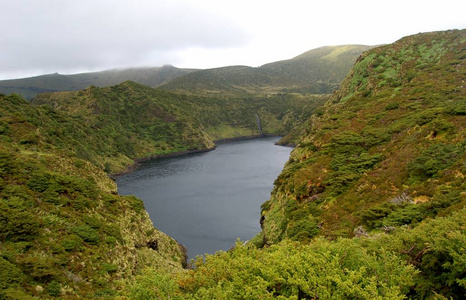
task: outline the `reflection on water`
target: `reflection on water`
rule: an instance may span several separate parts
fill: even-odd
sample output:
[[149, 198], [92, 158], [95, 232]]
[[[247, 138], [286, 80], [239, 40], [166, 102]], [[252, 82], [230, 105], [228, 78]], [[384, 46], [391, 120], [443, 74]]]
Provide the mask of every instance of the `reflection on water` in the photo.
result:
[[260, 205], [269, 199], [273, 186], [273, 182], [281, 171], [289, 155], [291, 148], [274, 145], [278, 138], [262, 138], [221, 144], [213, 151], [180, 157], [146, 161], [135, 172], [117, 178], [119, 193], [125, 195], [132, 194], [142, 199], [155, 227], [170, 235], [188, 248], [188, 254], [190, 258], [207, 253], [213, 253], [218, 250], [229, 250], [234, 244], [236, 239], [248, 240], [259, 232]]

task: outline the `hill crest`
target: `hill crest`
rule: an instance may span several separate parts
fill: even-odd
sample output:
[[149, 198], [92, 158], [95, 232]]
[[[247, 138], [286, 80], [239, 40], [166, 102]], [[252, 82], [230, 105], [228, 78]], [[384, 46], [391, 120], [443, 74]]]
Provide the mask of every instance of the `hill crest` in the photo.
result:
[[300, 93], [323, 94], [332, 92], [339, 84], [361, 53], [372, 47], [361, 45], [346, 45], [342, 46], [330, 46], [313, 49], [291, 59], [266, 64], [257, 68], [245, 66], [231, 66], [197, 71], [178, 77], [158, 88], [190, 94], [217, 94], [221, 93], [232, 94], [262, 94], [295, 92]]
[[[91, 85], [102, 87], [114, 85], [129, 80], [152, 87], [159, 87], [163, 89], [185, 93], [216, 94], [222, 93], [233, 94], [245, 94], [293, 92], [320, 94], [328, 93], [335, 89], [349, 70], [360, 53], [370, 48], [370, 46], [358, 45], [346, 45], [342, 46], [326, 46], [308, 51], [291, 59], [269, 63], [257, 68], [239, 65], [235, 66], [226, 66], [207, 70], [185, 69], [180, 69], [170, 65], [165, 65], [161, 67], [118, 68], [96, 72], [73, 74], [63, 74], [55, 73], [25, 78], [5, 80], [0, 80], [0, 93], [8, 94], [17, 93], [30, 100], [39, 93], [46, 92], [69, 91], [81, 90]], [[196, 74], [188, 76], [191, 72]]]

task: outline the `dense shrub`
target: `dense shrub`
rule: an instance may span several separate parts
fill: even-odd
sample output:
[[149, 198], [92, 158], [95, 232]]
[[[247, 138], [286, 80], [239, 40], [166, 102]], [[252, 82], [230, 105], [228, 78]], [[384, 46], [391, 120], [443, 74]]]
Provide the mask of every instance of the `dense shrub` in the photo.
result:
[[97, 230], [93, 229], [91, 226], [87, 225], [81, 225], [73, 228], [72, 231], [80, 237], [87, 243], [92, 245], [96, 245], [100, 240], [100, 238]]
[[459, 159], [462, 152], [460, 147], [456, 145], [452, 144], [435, 144], [426, 149], [409, 164], [408, 168], [412, 177], [417, 178], [423, 179], [424, 178], [435, 177], [439, 171], [443, 170], [449, 167]]
[[0, 205], [0, 240], [23, 241], [30, 241], [36, 238], [40, 228], [39, 222], [36, 216], [32, 212], [28, 211], [20, 211], [9, 209], [4, 205]]
[[266, 249], [260, 250], [238, 245], [231, 253], [218, 253], [212, 256], [208, 255], [203, 263], [200, 259], [196, 263], [196, 268], [180, 281], [182, 290], [186, 292], [184, 296], [190, 299], [293, 299], [302, 298], [337, 299], [403, 299], [413, 281], [413, 277], [416, 273], [413, 267], [408, 265], [389, 252], [381, 251], [377, 254], [368, 252], [361, 246], [349, 240], [341, 240], [335, 243], [329, 242], [319, 238], [308, 247], [301, 244], [285, 241]]
[[61, 243], [64, 249], [69, 252], [82, 249], [84, 241], [83, 240], [81, 237], [75, 234], [68, 235], [70, 236], [65, 237]]
[[141, 275], [136, 276], [135, 282], [130, 288], [129, 293], [130, 299], [139, 300], [162, 299], [183, 299], [183, 297], [177, 297], [178, 291], [178, 287], [176, 282], [171, 278], [167, 275], [161, 274], [154, 270], [149, 269], [145, 269]]
[[296, 240], [303, 241], [308, 240], [317, 235], [319, 232], [318, 226], [313, 218], [309, 216], [299, 219], [290, 225], [287, 229], [286, 233], [288, 238], [292, 240]]
[[[420, 299], [441, 298], [461, 299], [466, 290], [465, 272], [466, 258], [463, 251], [466, 244], [464, 209], [446, 218], [439, 218], [422, 223], [414, 229], [400, 229], [391, 234], [381, 234], [366, 238], [340, 239], [329, 241], [321, 238], [313, 240], [310, 244], [302, 244], [285, 240], [268, 248], [260, 249], [239, 242], [230, 252], [220, 252], [196, 260], [194, 269], [185, 274], [180, 274], [180, 291], [173, 290], [175, 300], [177, 293], [181, 298], [192, 299], [365, 299]], [[145, 273], [145, 280], [154, 280], [152, 291], [157, 286], [155, 274]], [[141, 292], [150, 293], [146, 286], [134, 285], [135, 289]]]
[[[21, 284], [22, 283], [23, 275], [21, 271], [17, 267], [6, 260], [0, 257], [0, 294], [6, 289], [11, 286], [17, 286]], [[2, 298], [1, 295], [0, 298]]]

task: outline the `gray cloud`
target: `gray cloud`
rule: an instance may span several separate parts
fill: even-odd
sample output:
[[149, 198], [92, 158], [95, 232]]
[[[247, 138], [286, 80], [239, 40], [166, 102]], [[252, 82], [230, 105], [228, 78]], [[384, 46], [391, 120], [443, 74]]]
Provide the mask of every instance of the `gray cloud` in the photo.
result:
[[17, 0], [2, 4], [3, 15], [0, 19], [0, 34], [2, 41], [0, 60], [0, 72], [5, 73], [26, 70], [42, 72], [72, 72], [80, 69], [87, 70], [148, 64], [159, 65], [176, 61], [175, 52], [190, 47], [214, 48], [233, 47], [247, 43], [249, 38], [247, 33], [232, 20], [222, 18], [207, 11], [196, 7], [195, 2], [162, 0], [152, 1], [101, 0], [97, 1], [89, 0], [72, 1], [62, 0]]
[[269, 62], [290, 58], [308, 50], [322, 46], [355, 43], [372, 45], [392, 42], [404, 36], [421, 32], [465, 27], [464, 11], [466, 7], [464, 0], [443, 0], [441, 5], [423, 0], [393, 0], [389, 3], [364, 0], [334, 0], [324, 1], [292, 0], [287, 2], [270, 0], [65, 0], [0, 0], [0, 79], [28, 76], [54, 72], [69, 73], [92, 71], [118, 67], [139, 66], [159, 66], [165, 64], [187, 67], [217, 67], [232, 64], [244, 64], [257, 66]]

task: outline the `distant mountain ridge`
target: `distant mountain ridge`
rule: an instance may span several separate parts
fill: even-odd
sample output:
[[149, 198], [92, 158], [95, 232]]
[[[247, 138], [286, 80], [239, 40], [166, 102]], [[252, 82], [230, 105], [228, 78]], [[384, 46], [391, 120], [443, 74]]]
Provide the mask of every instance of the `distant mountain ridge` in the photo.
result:
[[84, 89], [92, 85], [102, 87], [116, 85], [129, 80], [134, 82], [152, 87], [160, 87], [167, 90], [185, 93], [218, 94], [219, 92], [232, 94], [245, 93], [294, 92], [318, 94], [326, 94], [337, 88], [360, 54], [371, 47], [362, 45], [346, 45], [342, 46], [327, 46], [311, 50], [291, 59], [266, 64], [258, 68], [246, 66], [230, 66], [204, 70], [192, 69], [183, 69], [172, 66], [114, 69], [95, 72], [66, 75], [56, 73], [26, 78], [6, 80], [0, 80], [0, 93], [8, 94], [17, 93], [29, 100], [42, 92], [72, 91]]
[[197, 71], [176, 78], [158, 87], [167, 90], [193, 94], [211, 94], [228, 93], [232, 94], [245, 93], [283, 93], [292, 92], [318, 94], [328, 94], [338, 87], [361, 53], [373, 47], [372, 46], [360, 45], [344, 45], [340, 46], [326, 46], [308, 51], [291, 59], [269, 63], [257, 68], [245, 66], [231, 66]]
[[152, 87], [157, 86], [179, 76], [195, 71], [195, 69], [182, 69], [169, 65], [165, 65], [161, 67], [146, 67], [134, 68], [114, 69], [95, 72], [66, 75], [56, 73], [26, 78], [6, 80], [0, 81], [0, 93], [8, 94], [13, 93], [18, 93], [27, 99], [31, 99], [38, 94], [44, 92], [71, 91], [84, 89], [92, 85], [103, 87], [115, 85], [129, 80]]

